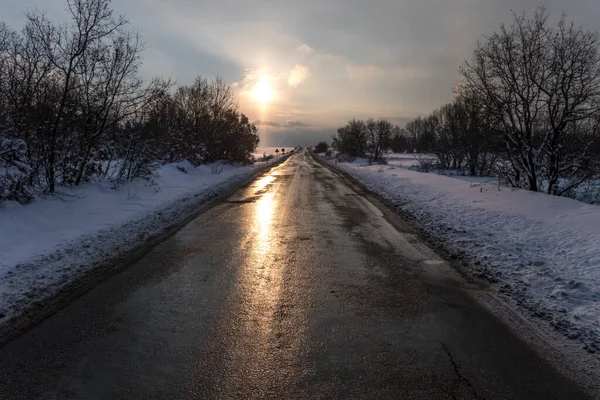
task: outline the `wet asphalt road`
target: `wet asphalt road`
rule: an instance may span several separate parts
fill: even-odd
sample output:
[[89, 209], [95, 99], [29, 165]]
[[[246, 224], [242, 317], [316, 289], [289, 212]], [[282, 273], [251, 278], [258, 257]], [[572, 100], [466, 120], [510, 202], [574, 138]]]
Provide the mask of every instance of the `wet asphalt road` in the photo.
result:
[[109, 279], [15, 341], [0, 349], [0, 398], [181, 399], [257, 398], [488, 399], [578, 399], [584, 396], [529, 349], [506, 328], [472, 300], [463, 281], [404, 225], [387, 221], [380, 210], [367, 201], [360, 192], [302, 152], [201, 215], [125, 271]]

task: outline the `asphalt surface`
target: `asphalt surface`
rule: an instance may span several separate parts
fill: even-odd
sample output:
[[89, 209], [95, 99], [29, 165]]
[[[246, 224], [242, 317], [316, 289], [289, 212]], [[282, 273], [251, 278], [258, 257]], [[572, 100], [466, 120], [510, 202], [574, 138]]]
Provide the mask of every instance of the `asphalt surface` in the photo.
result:
[[502, 323], [472, 300], [471, 288], [405, 224], [391, 221], [356, 188], [302, 152], [201, 215], [133, 265], [103, 283], [0, 350], [0, 398], [181, 399], [330, 398], [411, 399], [580, 399], [584, 395], [511, 333]]

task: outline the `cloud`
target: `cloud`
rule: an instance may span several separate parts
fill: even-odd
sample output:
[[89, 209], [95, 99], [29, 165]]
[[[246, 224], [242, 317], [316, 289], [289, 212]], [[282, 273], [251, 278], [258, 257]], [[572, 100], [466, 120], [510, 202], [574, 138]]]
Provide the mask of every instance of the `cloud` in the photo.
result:
[[348, 64], [346, 68], [348, 79], [352, 81], [357, 80], [371, 80], [380, 79], [385, 76], [385, 71], [383, 68], [373, 65], [363, 65], [359, 66]]
[[314, 48], [313, 50], [309, 45], [305, 44], [301, 44], [297, 49], [297, 52], [304, 54], [309, 54], [314, 52]]
[[400, 81], [408, 79], [427, 78], [427, 74], [429, 73], [429, 69], [425, 68], [406, 67], [383, 67], [375, 65], [361, 65], [347, 64], [346, 67], [347, 78], [351, 81], [374, 81], [386, 79], [396, 81]]
[[311, 76], [310, 69], [306, 66], [297, 64], [290, 72], [289, 76], [288, 81], [289, 86], [296, 88], [301, 83], [307, 79]]
[[255, 126], [260, 126], [277, 127], [281, 127], [283, 126], [279, 123], [272, 121], [265, 121], [257, 120], [253, 122]]
[[307, 127], [308, 125], [300, 121], [286, 121], [288, 122], [284, 125], [283, 125], [284, 127], [293, 128], [303, 127]]
[[296, 128], [301, 128], [308, 127], [309, 125], [300, 121], [287, 121], [283, 123], [281, 123], [273, 121], [267, 121], [257, 120], [252, 123], [257, 126], [263, 126], [275, 128], [289, 128], [287, 129]]
[[289, 147], [298, 145], [303, 146], [310, 146], [315, 145], [319, 142], [324, 140], [330, 143], [333, 135], [334, 135], [338, 127], [322, 127], [320, 128], [298, 128], [283, 130], [273, 130], [269, 132], [263, 132], [261, 135], [261, 146], [263, 142], [271, 146]]
[[245, 68], [243, 72], [243, 77], [241, 80], [233, 82], [232, 85], [235, 89], [248, 90], [252, 89], [256, 84], [259, 81], [265, 76], [270, 76], [270, 68]]

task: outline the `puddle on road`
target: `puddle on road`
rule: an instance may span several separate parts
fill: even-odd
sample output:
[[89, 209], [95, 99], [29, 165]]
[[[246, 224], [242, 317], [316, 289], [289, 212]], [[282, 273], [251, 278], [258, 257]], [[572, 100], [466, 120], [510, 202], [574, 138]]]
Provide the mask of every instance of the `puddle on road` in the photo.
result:
[[442, 259], [427, 259], [420, 262], [421, 272], [430, 278], [441, 281], [446, 282], [454, 282], [455, 284], [462, 285], [465, 283], [461, 276], [448, 264], [448, 262]]
[[240, 204], [253, 203], [260, 200], [261, 196], [268, 192], [272, 185], [276, 180], [277, 178], [271, 174], [261, 177], [247, 188], [237, 192], [226, 200], [227, 203]]
[[425, 260], [422, 262], [426, 265], [431, 266], [437, 266], [442, 265], [446, 262], [442, 260]]
[[255, 192], [259, 192], [265, 190], [265, 188], [276, 180], [276, 177], [271, 174], [268, 175], [263, 177], [256, 181], [252, 186]]

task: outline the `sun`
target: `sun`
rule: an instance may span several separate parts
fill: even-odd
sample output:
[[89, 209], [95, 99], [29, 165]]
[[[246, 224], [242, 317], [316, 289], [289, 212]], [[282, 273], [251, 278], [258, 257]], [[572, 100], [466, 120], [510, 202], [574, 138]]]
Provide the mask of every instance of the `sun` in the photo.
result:
[[253, 99], [258, 102], [263, 106], [270, 102], [274, 98], [275, 94], [273, 89], [269, 82], [267, 78], [261, 78], [257, 83], [253, 89], [251, 93]]

